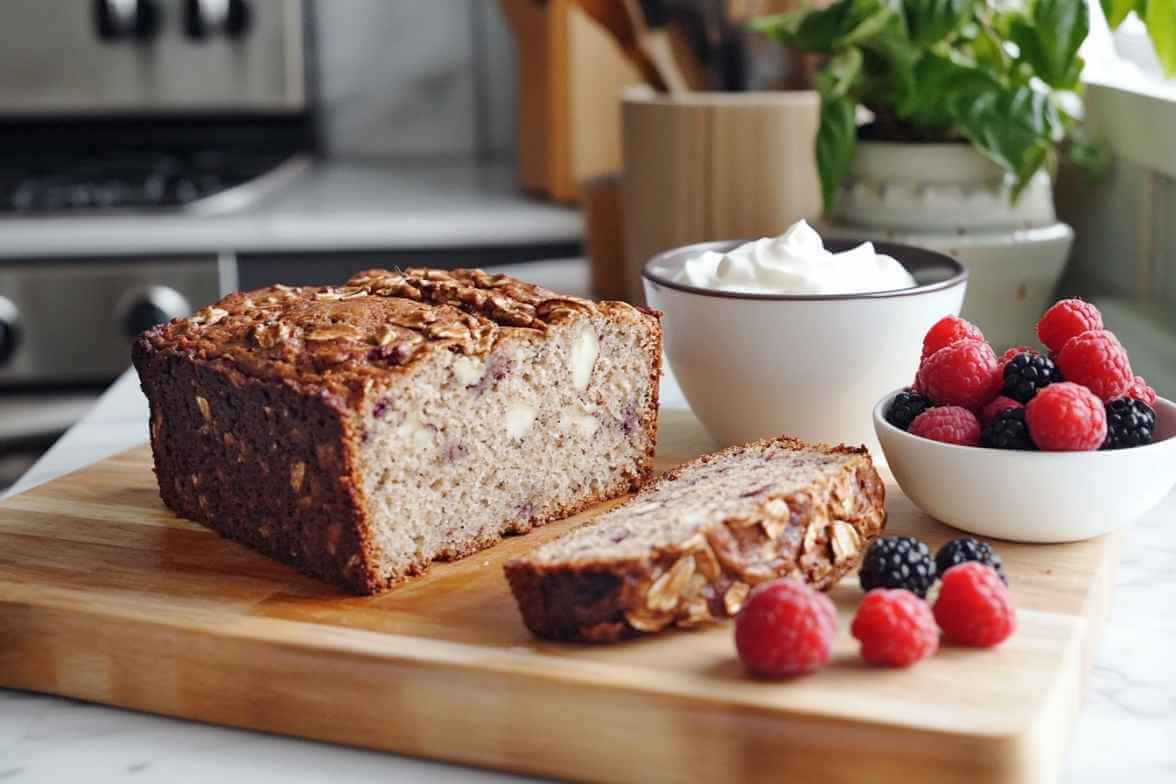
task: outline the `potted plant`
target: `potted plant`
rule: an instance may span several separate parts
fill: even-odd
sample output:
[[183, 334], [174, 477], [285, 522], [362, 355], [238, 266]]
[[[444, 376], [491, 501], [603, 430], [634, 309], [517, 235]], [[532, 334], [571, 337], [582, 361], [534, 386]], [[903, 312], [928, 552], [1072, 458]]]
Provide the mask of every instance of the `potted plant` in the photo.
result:
[[971, 274], [964, 315], [995, 330], [994, 343], [1011, 343], [1030, 331], [1063, 271], [1073, 232], [1055, 219], [1050, 175], [1063, 155], [1089, 171], [1100, 168], [1102, 156], [1083, 134], [1079, 48], [1089, 29], [1087, 0], [838, 0], [831, 5], [758, 19], [754, 27], [788, 47], [828, 55], [815, 80], [822, 107], [815, 151], [827, 217], [841, 234], [879, 235], [948, 252], [964, 260]]

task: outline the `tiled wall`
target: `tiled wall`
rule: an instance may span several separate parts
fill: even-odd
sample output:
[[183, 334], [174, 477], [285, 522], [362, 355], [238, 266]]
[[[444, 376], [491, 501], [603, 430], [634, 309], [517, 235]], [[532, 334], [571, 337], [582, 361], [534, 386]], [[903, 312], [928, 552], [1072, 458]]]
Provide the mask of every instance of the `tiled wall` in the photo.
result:
[[515, 66], [513, 41], [495, 0], [315, 0], [313, 7], [318, 58], [317, 81], [327, 147], [332, 154], [351, 157], [458, 156], [495, 156], [509, 153], [513, 143]]

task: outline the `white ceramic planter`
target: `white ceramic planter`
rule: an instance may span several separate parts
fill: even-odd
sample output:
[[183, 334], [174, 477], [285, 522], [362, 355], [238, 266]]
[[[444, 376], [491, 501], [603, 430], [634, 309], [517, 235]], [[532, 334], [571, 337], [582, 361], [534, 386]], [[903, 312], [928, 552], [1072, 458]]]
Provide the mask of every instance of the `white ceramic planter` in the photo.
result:
[[1049, 303], [1063, 271], [1073, 239], [1072, 228], [1056, 220], [1049, 177], [1040, 171], [1015, 204], [1011, 199], [1011, 178], [967, 144], [911, 144], [864, 142], [860, 143], [831, 224], [823, 230], [837, 236], [870, 239], [882, 238], [947, 253], [967, 265], [970, 275], [963, 316], [979, 325], [997, 349], [1033, 341], [1035, 323]]

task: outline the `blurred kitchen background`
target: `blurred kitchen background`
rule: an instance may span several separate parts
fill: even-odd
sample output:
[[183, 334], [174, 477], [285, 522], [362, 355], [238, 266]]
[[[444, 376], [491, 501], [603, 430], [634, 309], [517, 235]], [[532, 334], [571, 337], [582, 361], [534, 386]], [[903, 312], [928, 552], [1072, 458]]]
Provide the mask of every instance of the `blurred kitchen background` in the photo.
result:
[[[626, 296], [623, 220], [649, 205], [622, 205], [622, 92], [643, 85], [674, 91], [801, 89], [811, 82], [813, 61], [766, 41], [742, 27], [753, 16], [792, 9], [800, 0], [667, 0], [636, 3], [549, 0], [6, 0], [0, 7], [0, 490], [18, 476], [127, 368], [130, 337], [155, 323], [186, 314], [232, 290], [266, 285], [338, 282], [363, 267], [405, 265], [506, 267], [544, 285], [580, 293]], [[1176, 100], [1164, 87], [1140, 89], [1109, 65], [1087, 95], [1092, 125], [1107, 138], [1117, 163], [1098, 185], [1063, 174], [1057, 192], [1061, 219], [1075, 227], [1076, 237], [1062, 289], [1098, 299], [1153, 385], [1171, 394], [1176, 365], [1172, 323], [1176, 291]], [[1150, 68], [1136, 30], [1102, 31], [1103, 61], [1143, 60], [1131, 74]], [[780, 196], [798, 200], [819, 218], [819, 193]], [[813, 127], [798, 123], [799, 150], [809, 157]], [[768, 234], [778, 221], [770, 220], [748, 230]]]

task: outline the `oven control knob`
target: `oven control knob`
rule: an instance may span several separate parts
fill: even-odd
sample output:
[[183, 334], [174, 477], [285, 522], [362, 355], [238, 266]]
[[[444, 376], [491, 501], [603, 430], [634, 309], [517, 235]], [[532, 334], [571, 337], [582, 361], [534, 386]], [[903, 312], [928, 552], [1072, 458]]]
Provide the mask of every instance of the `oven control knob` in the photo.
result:
[[137, 291], [126, 297], [120, 310], [122, 328], [126, 336], [134, 337], [155, 326], [173, 319], [190, 315], [191, 307], [186, 299], [178, 292], [166, 286], [151, 286]]
[[159, 14], [155, 0], [94, 0], [95, 24], [99, 37], [106, 41], [129, 39], [145, 40], [153, 36], [159, 27]]
[[251, 19], [251, 8], [246, 0], [185, 0], [184, 21], [185, 30], [190, 37], [197, 40], [204, 39], [216, 33], [222, 33], [231, 38], [240, 38], [247, 32]]
[[14, 304], [7, 298], [0, 296], [0, 366], [6, 364], [15, 353], [19, 342], [19, 333], [18, 312]]

